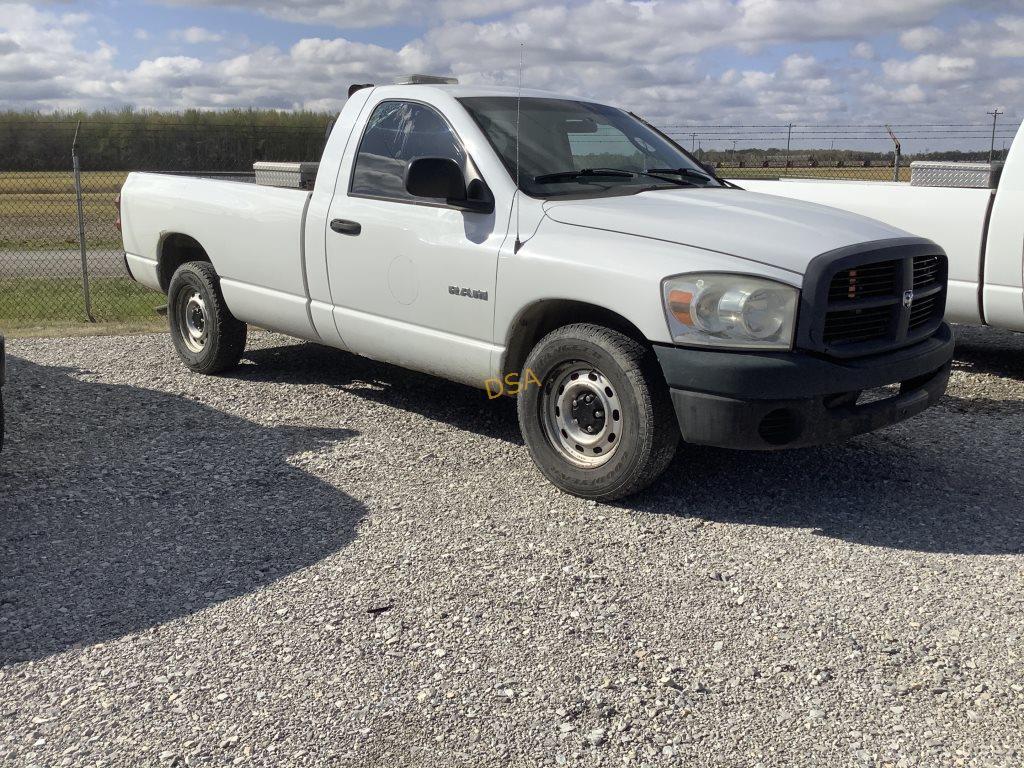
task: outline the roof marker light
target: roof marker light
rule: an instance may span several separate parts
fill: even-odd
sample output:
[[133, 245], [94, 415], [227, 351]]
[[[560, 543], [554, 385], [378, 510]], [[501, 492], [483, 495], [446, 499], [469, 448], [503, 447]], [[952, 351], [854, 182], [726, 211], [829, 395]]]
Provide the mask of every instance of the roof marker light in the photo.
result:
[[397, 77], [394, 81], [395, 85], [429, 84], [435, 85], [459, 85], [458, 78], [421, 74], [411, 74]]

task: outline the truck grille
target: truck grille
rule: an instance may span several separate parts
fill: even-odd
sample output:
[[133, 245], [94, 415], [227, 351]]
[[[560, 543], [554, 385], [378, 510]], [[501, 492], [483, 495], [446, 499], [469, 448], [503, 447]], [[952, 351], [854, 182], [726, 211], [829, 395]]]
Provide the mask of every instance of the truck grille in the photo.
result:
[[897, 287], [899, 261], [887, 261], [843, 270], [836, 274], [831, 283], [829, 295], [830, 303], [880, 296], [891, 295]]
[[914, 240], [874, 251], [831, 258], [821, 257], [813, 261], [806, 276], [798, 335], [802, 347], [839, 357], [852, 357], [876, 353], [912, 344], [934, 333], [942, 321], [946, 296], [946, 257], [939, 247], [927, 241]]
[[854, 343], [884, 337], [889, 334], [894, 314], [890, 306], [830, 312], [826, 316], [823, 336], [827, 343]]
[[919, 256], [914, 258], [914, 291], [922, 289], [934, 284], [940, 277], [941, 264], [939, 256]]

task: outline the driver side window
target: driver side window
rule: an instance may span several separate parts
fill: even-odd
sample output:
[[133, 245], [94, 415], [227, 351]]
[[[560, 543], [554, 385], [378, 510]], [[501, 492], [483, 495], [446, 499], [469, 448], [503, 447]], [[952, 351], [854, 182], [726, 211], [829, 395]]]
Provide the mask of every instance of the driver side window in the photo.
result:
[[423, 198], [415, 198], [406, 191], [404, 182], [406, 170], [411, 160], [422, 157], [452, 158], [466, 173], [469, 164], [461, 143], [449, 125], [433, 108], [415, 102], [387, 101], [378, 105], [369, 119], [358, 149], [350, 191], [353, 195], [423, 203]]

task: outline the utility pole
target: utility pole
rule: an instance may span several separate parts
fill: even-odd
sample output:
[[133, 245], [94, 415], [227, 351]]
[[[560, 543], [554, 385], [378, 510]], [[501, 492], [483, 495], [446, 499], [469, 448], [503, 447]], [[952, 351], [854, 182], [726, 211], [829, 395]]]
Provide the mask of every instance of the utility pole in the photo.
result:
[[998, 116], [1004, 113], [997, 108], [994, 108], [994, 110], [985, 114], [993, 116], [989, 163], [992, 164], [994, 157], [994, 148]]
[[696, 149], [696, 141], [697, 133], [693, 132], [691, 135], [691, 154], [695, 153]]
[[788, 169], [790, 162], [791, 139], [793, 124], [789, 122], [788, 127], [787, 137], [786, 160], [786, 165]]

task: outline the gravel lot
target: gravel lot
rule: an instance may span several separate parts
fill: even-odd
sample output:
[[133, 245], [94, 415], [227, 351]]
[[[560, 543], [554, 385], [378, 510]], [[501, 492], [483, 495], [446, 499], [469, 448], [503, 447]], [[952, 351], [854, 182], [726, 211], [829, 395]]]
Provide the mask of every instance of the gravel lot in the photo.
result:
[[791, 766], [1020, 766], [1024, 751], [1024, 336], [961, 328], [957, 368], [944, 404], [905, 424], [834, 448], [767, 455], [686, 449], [654, 489], [620, 506], [588, 503], [561, 494], [541, 480], [518, 437], [512, 402], [489, 402], [482, 393], [274, 335], [255, 334], [242, 369], [229, 378], [200, 378], [176, 363], [166, 335], [10, 341], [7, 447], [0, 457], [0, 765], [221, 765], [494, 766], [581, 765]]

